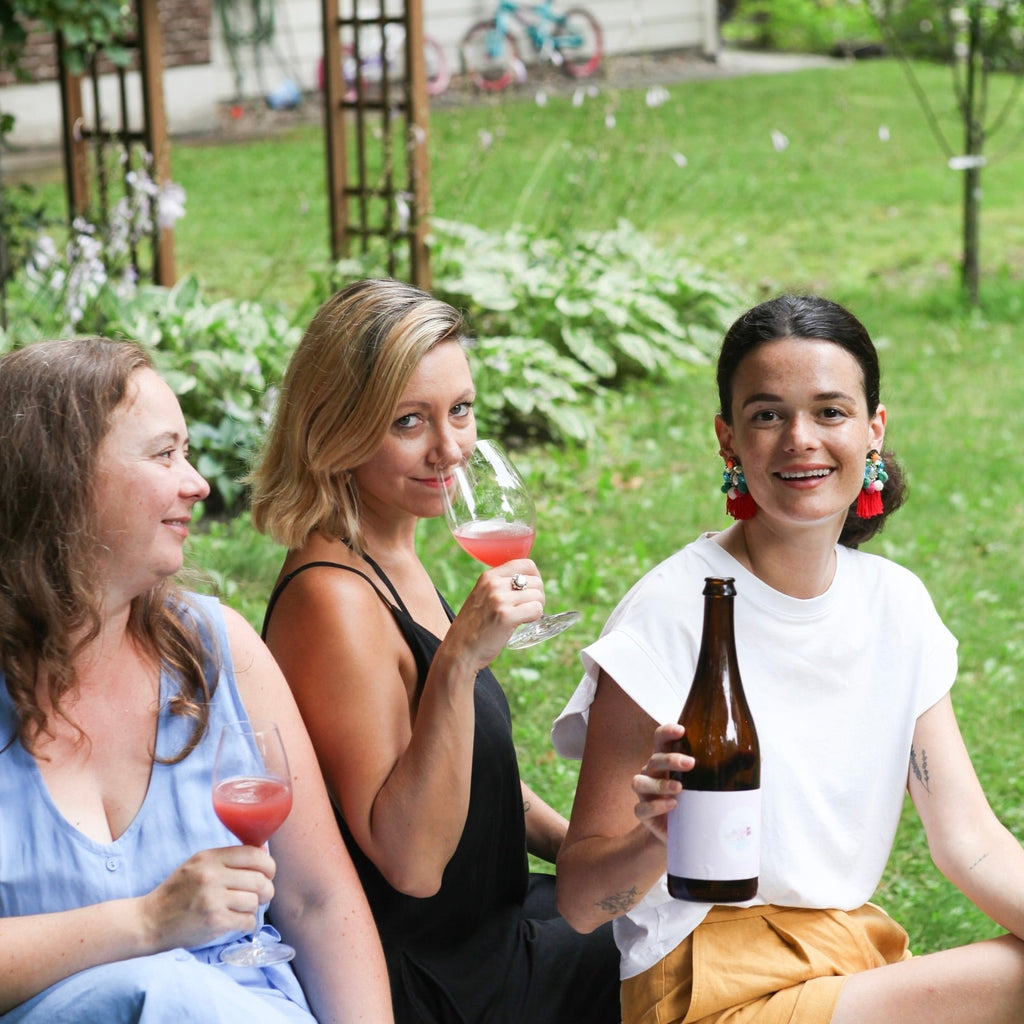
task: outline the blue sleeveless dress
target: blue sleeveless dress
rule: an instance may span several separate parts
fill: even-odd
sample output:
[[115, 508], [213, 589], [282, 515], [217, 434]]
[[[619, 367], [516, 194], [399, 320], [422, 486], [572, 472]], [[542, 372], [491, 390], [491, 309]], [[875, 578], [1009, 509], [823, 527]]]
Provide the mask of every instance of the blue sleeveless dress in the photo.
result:
[[[237, 844], [237, 839], [219, 822], [212, 808], [210, 779], [222, 724], [247, 717], [235, 683], [222, 612], [216, 598], [189, 595], [206, 640], [222, 652], [223, 664], [211, 702], [210, 725], [202, 740], [183, 762], [173, 765], [154, 763], [146, 797], [133, 822], [113, 843], [97, 843], [74, 828], [54, 805], [34, 759], [15, 738], [0, 754], [0, 917], [50, 913], [149, 893], [189, 857], [200, 850]], [[166, 1024], [259, 1022], [263, 1024], [309, 1023], [314, 1021], [290, 964], [261, 968], [237, 968], [218, 963], [219, 950], [244, 936], [233, 932], [204, 947], [130, 959], [88, 969], [59, 982], [0, 1017], [1, 1024]], [[170, 714], [169, 703], [177, 687], [165, 671], [160, 679], [161, 703], [157, 735], [157, 754], [164, 757], [177, 753], [188, 738], [190, 720]], [[17, 734], [17, 719], [5, 683], [0, 688], [0, 747]], [[83, 937], [69, 934], [68, 943]]]

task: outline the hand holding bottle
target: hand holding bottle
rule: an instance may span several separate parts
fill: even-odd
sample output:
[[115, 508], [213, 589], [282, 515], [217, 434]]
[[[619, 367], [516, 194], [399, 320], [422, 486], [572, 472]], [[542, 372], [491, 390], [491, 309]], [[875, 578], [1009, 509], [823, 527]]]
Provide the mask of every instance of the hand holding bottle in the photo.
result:
[[655, 732], [653, 752], [641, 771], [633, 778], [632, 789], [638, 799], [634, 812], [642, 824], [663, 842], [667, 841], [667, 822], [669, 813], [675, 809], [678, 796], [682, 789], [682, 783], [672, 775], [688, 772], [695, 766], [695, 760], [692, 756], [680, 753], [677, 746], [684, 733], [684, 728], [676, 722], [659, 726]]

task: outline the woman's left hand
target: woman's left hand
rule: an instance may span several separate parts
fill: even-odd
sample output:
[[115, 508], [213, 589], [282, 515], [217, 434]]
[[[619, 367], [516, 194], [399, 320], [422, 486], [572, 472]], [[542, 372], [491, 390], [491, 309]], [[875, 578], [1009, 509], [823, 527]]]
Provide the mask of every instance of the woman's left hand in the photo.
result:
[[673, 752], [672, 747], [682, 736], [685, 731], [682, 725], [673, 723], [659, 726], [655, 731], [653, 752], [639, 773], [633, 776], [631, 787], [638, 799], [634, 811], [635, 815], [649, 831], [663, 841], [667, 840], [667, 814], [676, 807], [676, 797], [682, 788], [681, 782], [671, 777], [670, 772], [687, 772], [695, 766], [695, 760], [692, 756]]

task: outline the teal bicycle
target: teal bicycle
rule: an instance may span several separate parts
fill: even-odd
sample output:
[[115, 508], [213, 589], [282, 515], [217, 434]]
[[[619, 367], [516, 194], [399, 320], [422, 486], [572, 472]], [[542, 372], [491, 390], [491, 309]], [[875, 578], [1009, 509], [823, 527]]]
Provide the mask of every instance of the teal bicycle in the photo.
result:
[[479, 89], [490, 92], [503, 90], [514, 82], [526, 80], [526, 69], [521, 57], [520, 39], [527, 40], [538, 58], [549, 61], [571, 77], [583, 78], [595, 73], [603, 57], [602, 32], [596, 19], [585, 9], [575, 6], [561, 15], [553, 10], [553, 0], [532, 3], [515, 0], [499, 0], [495, 18], [476, 23], [467, 32], [459, 45], [463, 69]]

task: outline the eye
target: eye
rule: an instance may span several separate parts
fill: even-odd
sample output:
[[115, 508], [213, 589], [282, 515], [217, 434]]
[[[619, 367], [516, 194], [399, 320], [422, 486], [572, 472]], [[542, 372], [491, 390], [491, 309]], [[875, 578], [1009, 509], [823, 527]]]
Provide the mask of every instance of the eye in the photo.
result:
[[751, 418], [753, 422], [762, 422], [767, 423], [774, 422], [779, 419], [779, 415], [775, 410], [769, 409], [762, 409], [754, 412]]
[[465, 402], [460, 402], [453, 406], [451, 410], [451, 415], [457, 418], [462, 418], [471, 414], [473, 410], [473, 401], [463, 401]]
[[846, 417], [845, 411], [836, 407], [828, 407], [822, 410], [821, 415], [826, 419], [841, 419]]
[[395, 420], [393, 425], [396, 429], [403, 430], [407, 430], [412, 428], [418, 424], [420, 417], [415, 413], [409, 413], [400, 417]]

